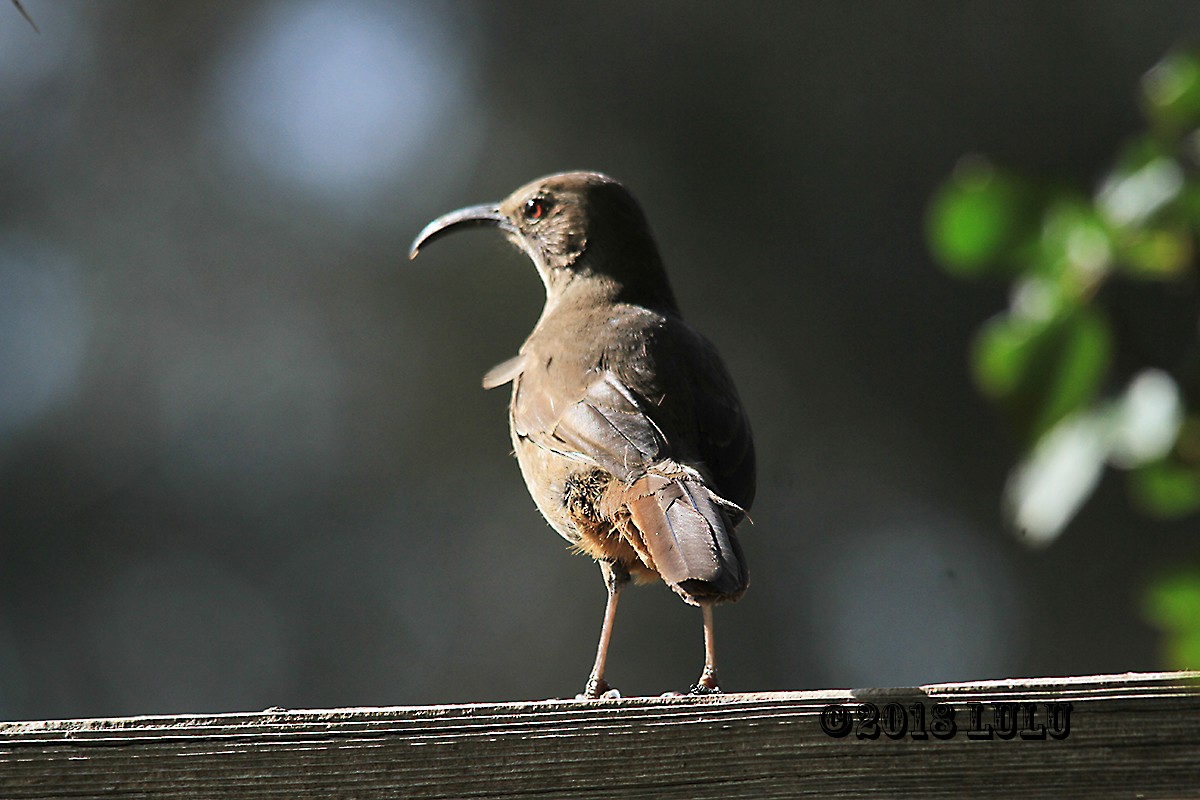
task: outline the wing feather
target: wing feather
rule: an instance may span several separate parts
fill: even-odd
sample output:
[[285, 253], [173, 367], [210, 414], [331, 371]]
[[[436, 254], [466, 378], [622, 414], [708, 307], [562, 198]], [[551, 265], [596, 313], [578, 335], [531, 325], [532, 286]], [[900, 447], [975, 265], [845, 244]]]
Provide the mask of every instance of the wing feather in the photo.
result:
[[525, 355], [504, 363], [488, 374], [514, 380], [513, 423], [515, 433], [548, 450], [603, 468], [625, 482], [659, 461], [669, 459], [696, 467], [709, 481], [713, 492], [743, 509], [752, 505], [755, 486], [755, 457], [752, 432], [733, 383], [713, 345], [680, 320], [658, 318], [657, 324], [648, 327], [640, 317], [631, 319], [642, 327], [613, 341], [625, 343], [624, 351], [597, 353], [590, 367], [571, 374], [556, 361]]

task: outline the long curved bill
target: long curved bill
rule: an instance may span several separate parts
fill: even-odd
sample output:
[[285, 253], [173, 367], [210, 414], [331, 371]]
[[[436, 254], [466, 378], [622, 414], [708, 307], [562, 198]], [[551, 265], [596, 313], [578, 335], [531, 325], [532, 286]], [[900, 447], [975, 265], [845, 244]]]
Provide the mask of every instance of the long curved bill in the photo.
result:
[[497, 205], [491, 204], [484, 204], [464, 208], [444, 214], [431, 222], [421, 231], [412, 243], [409, 253], [410, 260], [416, 257], [420, 249], [450, 233], [470, 227], [495, 227], [513, 233], [516, 229], [508, 217], [501, 213]]

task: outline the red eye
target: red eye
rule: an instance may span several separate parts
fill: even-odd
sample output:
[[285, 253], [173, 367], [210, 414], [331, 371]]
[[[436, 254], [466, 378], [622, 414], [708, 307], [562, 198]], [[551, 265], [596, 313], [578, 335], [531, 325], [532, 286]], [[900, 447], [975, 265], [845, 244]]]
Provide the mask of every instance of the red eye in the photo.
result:
[[546, 204], [544, 198], [531, 198], [524, 206], [524, 215], [527, 219], [536, 221], [542, 218], [546, 211]]

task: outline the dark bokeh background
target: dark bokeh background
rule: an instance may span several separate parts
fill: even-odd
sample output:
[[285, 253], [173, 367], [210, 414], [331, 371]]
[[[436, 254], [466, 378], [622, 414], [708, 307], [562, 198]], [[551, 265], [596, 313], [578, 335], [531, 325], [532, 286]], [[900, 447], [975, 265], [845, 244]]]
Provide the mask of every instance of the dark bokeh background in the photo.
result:
[[[755, 583], [742, 602], [717, 614], [724, 683], [730, 689], [789, 689], [1151, 669], [1160, 665], [1155, 632], [1139, 619], [1137, 592], [1158, 567], [1195, 554], [1195, 520], [1167, 525], [1140, 518], [1112, 479], [1052, 548], [1029, 552], [1003, 526], [998, 497], [1016, 450], [1001, 421], [970, 386], [966, 353], [973, 329], [1004, 304], [1003, 287], [958, 284], [937, 271], [922, 241], [928, 195], [964, 153], [981, 152], [1014, 167], [1091, 187], [1125, 137], [1142, 127], [1135, 96], [1140, 75], [1200, 22], [1195, 2], [781, 3], [772, 5], [672, 3], [107, 2], [24, 0], [41, 33], [0, 3], [0, 719], [571, 696], [587, 677], [604, 599], [597, 569], [570, 554], [535, 512], [508, 451], [504, 393], [480, 390], [481, 373], [514, 352], [540, 312], [541, 286], [530, 266], [493, 234], [455, 236], [409, 265], [408, 242], [430, 217], [460, 205], [497, 199], [534, 176], [567, 168], [603, 169], [634, 188], [652, 220], [686, 315], [721, 347], [757, 429], [761, 489], [744, 541]], [[633, 695], [685, 688], [701, 665], [700, 615], [659, 586], [632, 590], [622, 603], [610, 664], [612, 681]]]

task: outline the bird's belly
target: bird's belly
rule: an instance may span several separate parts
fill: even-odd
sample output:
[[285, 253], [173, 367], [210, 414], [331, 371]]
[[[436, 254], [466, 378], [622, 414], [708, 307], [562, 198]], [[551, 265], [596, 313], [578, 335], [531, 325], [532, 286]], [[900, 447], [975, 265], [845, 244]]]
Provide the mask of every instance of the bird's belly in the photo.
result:
[[570, 460], [527, 441], [514, 436], [514, 448], [520, 468], [528, 490], [536, 505], [549, 524], [562, 536], [573, 543], [577, 543], [580, 535], [570, 516], [564, 501], [567, 483], [574, 465]]
[[599, 500], [613, 476], [541, 447], [527, 440], [514, 436], [514, 449], [528, 490], [539, 510], [553, 529], [580, 551], [596, 559], [625, 565], [640, 583], [658, 576], [644, 566], [632, 545], [614, 526], [613, 521], [599, 511]]

